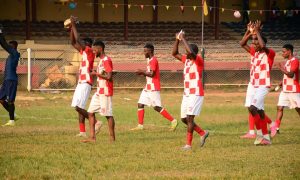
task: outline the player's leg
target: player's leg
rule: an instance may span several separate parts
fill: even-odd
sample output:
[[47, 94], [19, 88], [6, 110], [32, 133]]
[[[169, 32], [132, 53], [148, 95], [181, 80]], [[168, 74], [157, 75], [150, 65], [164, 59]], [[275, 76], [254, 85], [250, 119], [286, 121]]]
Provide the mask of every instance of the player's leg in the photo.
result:
[[88, 83], [84, 83], [80, 84], [81, 83], [77, 84], [73, 97], [71, 106], [75, 108], [75, 109], [78, 113], [78, 117], [79, 127], [80, 133], [76, 136], [80, 136], [86, 137], [85, 122], [85, 118], [89, 119], [87, 111], [84, 109], [86, 105], [91, 89], [91, 87]]
[[289, 107], [291, 105], [290, 100], [288, 96], [289, 93], [281, 92], [278, 99], [277, 108], [276, 120], [273, 123], [271, 127], [271, 137], [274, 137], [279, 131], [280, 126], [283, 116], [284, 107]]
[[90, 135], [88, 139], [81, 140], [81, 142], [85, 142], [86, 143], [90, 142], [94, 142], [96, 141], [95, 128], [95, 124], [96, 122], [95, 117], [95, 113], [88, 113], [90, 130]]
[[262, 136], [261, 138], [259, 130], [257, 133], [258, 136], [254, 143], [256, 145], [258, 144], [263, 145], [267, 145], [271, 144], [271, 142], [270, 137], [268, 132], [267, 123], [265, 119], [264, 106], [264, 100], [269, 91], [269, 89], [264, 87], [258, 87], [260, 88], [256, 88], [255, 94], [252, 103], [251, 101], [250, 111], [253, 116], [254, 116], [255, 122], [258, 126], [259, 127], [258, 123], [259, 124], [261, 129]]
[[196, 131], [200, 136], [200, 147], [203, 147], [205, 143], [207, 136], [208, 138], [209, 133], [208, 131], [203, 129], [198, 125], [195, 123], [194, 118], [194, 117], [199, 115], [202, 109], [203, 101], [204, 101], [204, 97], [202, 96], [189, 96], [189, 103], [188, 114], [195, 116], [193, 117], [194, 127], [194, 131]]
[[166, 119], [171, 122], [170, 130], [173, 131], [175, 130], [178, 124], [177, 120], [172, 117], [166, 109], [162, 107], [161, 100], [160, 91], [152, 91], [154, 92], [150, 92], [150, 97], [152, 104], [151, 104], [154, 108], [154, 110], [158, 112]]
[[176, 128], [178, 125], [178, 121], [170, 115], [166, 109], [162, 107], [158, 106], [156, 106], [155, 105], [154, 110], [158, 112], [166, 119], [171, 122], [170, 131], [172, 131], [176, 130]]
[[186, 142], [186, 147], [191, 147], [192, 145], [193, 136], [194, 126], [194, 115], [187, 115], [186, 119], [187, 121], [187, 127]]
[[108, 123], [110, 138], [110, 140], [111, 142], [115, 141], [115, 122], [113, 116], [106, 116]]
[[297, 112], [300, 118], [300, 108], [296, 107], [298, 108], [295, 108], [295, 109]]
[[8, 95], [7, 105], [5, 105], [7, 108], [9, 113], [10, 121], [3, 125], [4, 126], [14, 126], [15, 124], [15, 104], [14, 104], [16, 96], [17, 90], [17, 81], [7, 81], [6, 88], [5, 86], [7, 97]]
[[88, 117], [90, 129], [90, 137], [87, 139], [80, 141], [83, 142], [95, 142], [96, 140], [95, 126], [96, 122], [95, 113], [98, 112], [100, 113], [101, 111], [101, 101], [99, 96], [95, 94], [92, 97], [88, 110]]
[[250, 83], [249, 82], [247, 89], [245, 104], [245, 108], [246, 106], [248, 109], [248, 127], [249, 127], [248, 131], [245, 135], [241, 136], [240, 137], [240, 138], [249, 139], [255, 138], [256, 136], [254, 126], [255, 128], [255, 120], [252, 114], [249, 109], [249, 108], [251, 105], [252, 99], [254, 98], [254, 94], [255, 90], [252, 84]]
[[137, 111], [138, 123], [137, 127], [131, 129], [129, 129], [134, 131], [137, 130], [143, 130], [144, 118], [144, 112], [145, 114], [144, 106], [146, 105], [150, 105], [151, 103], [149, 95], [149, 92], [147, 92], [143, 90], [138, 101], [138, 109]]

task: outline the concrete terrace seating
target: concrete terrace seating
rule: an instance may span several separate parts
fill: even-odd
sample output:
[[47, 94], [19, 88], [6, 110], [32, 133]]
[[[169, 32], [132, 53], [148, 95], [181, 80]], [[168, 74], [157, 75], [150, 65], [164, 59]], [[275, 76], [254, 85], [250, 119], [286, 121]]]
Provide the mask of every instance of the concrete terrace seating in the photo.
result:
[[[140, 44], [149, 41], [160, 43], [168, 43], [173, 40], [175, 33], [183, 29], [187, 32], [187, 39], [197, 42], [201, 40], [201, 30], [202, 26], [201, 23], [191, 22], [160, 22], [155, 24], [148, 22], [129, 22], [128, 27], [128, 42], [131, 43]], [[100, 23], [80, 22], [78, 26], [78, 30], [82, 37], [100, 38], [112, 44], [124, 44], [124, 23], [120, 22], [106, 22]], [[63, 21], [40, 21], [31, 23], [31, 38], [36, 41], [48, 39], [49, 41], [54, 40], [62, 40], [62, 43], [66, 43], [69, 39], [68, 32], [63, 27]], [[25, 38], [25, 21], [18, 21], [2, 20], [0, 23], [4, 25], [5, 31], [11, 37]], [[204, 34], [204, 39], [209, 40], [214, 39], [214, 26], [205, 23]], [[220, 39], [234, 39], [226, 31], [220, 30]]]

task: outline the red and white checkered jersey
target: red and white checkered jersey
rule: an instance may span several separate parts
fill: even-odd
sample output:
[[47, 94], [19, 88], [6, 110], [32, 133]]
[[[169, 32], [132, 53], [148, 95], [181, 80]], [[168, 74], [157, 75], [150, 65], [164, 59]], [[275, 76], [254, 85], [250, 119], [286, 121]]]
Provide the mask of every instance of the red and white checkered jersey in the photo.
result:
[[270, 49], [268, 54], [265, 52], [255, 52], [255, 50], [252, 46], [250, 49], [251, 59], [250, 77], [250, 81], [252, 85], [256, 88], [261, 87], [271, 87], [270, 72], [271, 71], [274, 60], [275, 54], [274, 50]]
[[197, 55], [195, 60], [193, 60], [187, 59], [187, 56], [186, 55], [182, 55], [182, 57], [181, 61], [185, 64], [184, 67], [184, 73], [183, 71], [184, 79], [184, 95], [188, 95], [192, 94], [202, 96], [204, 96], [204, 93], [202, 81], [202, 75], [204, 66], [204, 62], [202, 58], [198, 55]]
[[294, 57], [286, 61], [285, 65], [285, 69], [289, 72], [293, 71], [294, 72], [294, 76], [291, 78], [284, 74], [282, 86], [283, 86], [283, 92], [293, 92], [300, 93], [299, 76], [299, 60], [296, 58]]
[[78, 82], [81, 83], [88, 83], [92, 85], [93, 81], [92, 78], [89, 73], [92, 71], [93, 67], [94, 60], [95, 56], [92, 49], [88, 46], [87, 45], [83, 51], [81, 48], [80, 54], [82, 55], [82, 59], [80, 65]]
[[[103, 94], [107, 96], [112, 96], [113, 94], [113, 81], [111, 81], [98, 77], [97, 78], [97, 90], [96, 92], [98, 95]], [[105, 56], [101, 58], [96, 58], [100, 60], [99, 61], [97, 68], [97, 73], [99, 73], [103, 72], [103, 70], [108, 73], [113, 71], [113, 66], [111, 58], [107, 56]]]
[[144, 89], [144, 90], [149, 91], [160, 91], [160, 73], [159, 66], [157, 58], [153, 56], [150, 60], [148, 57], [147, 62], [147, 72], [150, 72], [152, 70], [154, 72], [154, 76], [152, 77], [150, 77], [146, 76], [146, 85]]

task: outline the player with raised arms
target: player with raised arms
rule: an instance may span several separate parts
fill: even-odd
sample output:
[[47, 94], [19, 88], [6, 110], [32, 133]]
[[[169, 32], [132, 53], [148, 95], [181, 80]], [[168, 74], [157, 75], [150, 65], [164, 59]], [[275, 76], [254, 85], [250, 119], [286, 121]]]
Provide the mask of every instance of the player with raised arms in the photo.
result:
[[6, 60], [4, 74], [4, 80], [2, 85], [0, 89], [0, 102], [5, 109], [9, 114], [10, 120], [5, 124], [1, 126], [14, 126], [15, 124], [15, 101], [17, 90], [18, 81], [17, 70], [18, 62], [20, 57], [20, 53], [17, 50], [18, 45], [17, 41], [10, 41], [8, 44], [6, 41], [2, 31], [2, 27], [0, 24], [0, 44], [3, 49], [10, 54]]
[[[71, 106], [76, 108], [75, 109], [78, 113], [80, 133], [76, 136], [82, 137], [86, 137], [85, 122], [85, 118], [89, 119], [88, 114], [85, 108], [91, 89], [93, 82], [92, 75], [91, 77], [90, 73], [93, 69], [94, 60], [95, 56], [91, 47], [93, 42], [91, 38], [83, 38], [81, 41], [77, 31], [76, 24], [77, 19], [72, 15], [69, 20], [70, 24], [67, 28], [70, 28], [70, 38], [72, 46], [82, 55], [82, 59], [80, 63], [78, 82], [73, 97]], [[96, 127], [97, 133], [101, 126], [101, 121], [98, 121]]]
[[286, 60], [284, 64], [283, 63], [279, 63], [279, 68], [284, 75], [283, 74], [283, 79], [279, 86], [283, 88], [279, 96], [279, 98], [277, 106], [277, 117], [274, 123], [272, 124], [271, 129], [271, 137], [274, 137], [279, 130], [280, 126], [282, 120], [284, 107], [288, 107], [291, 109], [295, 109], [300, 117], [300, 95], [299, 74], [299, 61], [293, 54], [293, 49], [294, 49], [293, 45], [289, 44], [285, 44], [282, 49], [282, 55]]
[[[249, 129], [251, 130], [245, 135], [241, 138], [256, 138], [254, 145], [267, 145], [271, 144], [270, 137], [268, 133], [267, 121], [271, 121], [265, 113], [264, 108], [264, 100], [269, 91], [271, 86], [270, 73], [274, 60], [275, 54], [274, 50], [267, 48], [266, 45], [267, 41], [266, 38], [262, 37], [260, 32], [262, 27], [260, 21], [256, 21], [255, 23], [249, 22], [245, 34], [240, 42], [241, 47], [247, 51], [251, 56], [250, 79], [247, 90], [246, 98], [245, 107], [247, 107], [249, 112], [249, 126], [253, 126], [253, 130]], [[249, 46], [247, 43], [250, 38], [252, 38], [252, 46]], [[254, 127], [254, 123], [256, 127], [257, 133], [255, 136]]]
[[173, 131], [175, 130], [178, 124], [177, 120], [172, 117], [167, 111], [166, 109], [162, 107], [160, 93], [160, 73], [158, 61], [156, 57], [154, 55], [154, 46], [149, 43], [144, 46], [144, 55], [147, 61], [147, 69], [146, 71], [139, 69], [136, 72], [137, 75], [145, 76], [146, 78], [146, 83], [147, 81], [145, 88], [143, 89], [138, 102], [138, 113], [137, 111], [138, 119], [138, 126], [130, 130], [143, 130], [144, 128], [143, 124], [144, 124], [144, 105], [153, 106], [154, 110], [158, 112], [165, 118], [169, 121], [171, 122], [170, 130]]
[[95, 117], [95, 113], [97, 112], [101, 115], [106, 117], [108, 123], [110, 138], [111, 142], [115, 141], [115, 123], [113, 115], [112, 107], [113, 85], [113, 66], [111, 58], [105, 54], [105, 44], [100, 40], [96, 40], [93, 44], [93, 50], [96, 56], [96, 59], [98, 62], [97, 72], [92, 72], [91, 75], [97, 76], [97, 89], [95, 93], [92, 98], [90, 105], [88, 109], [89, 120], [90, 128], [90, 137], [80, 142], [96, 142], [95, 129], [96, 120]]
[[[184, 31], [180, 31], [180, 33], [176, 33], [176, 40], [173, 48], [172, 55], [184, 64], [183, 74], [184, 78], [184, 92], [181, 107], [181, 121], [187, 125], [186, 144], [182, 149], [185, 150], [191, 150], [192, 146], [193, 132], [196, 131], [200, 136], [200, 147], [203, 147], [207, 138], [209, 134], [208, 130], [204, 130], [198, 125], [194, 122], [194, 118], [200, 114], [202, 108], [204, 97], [204, 91], [202, 82], [203, 78], [202, 75], [204, 67], [204, 62], [200, 55], [198, 55], [198, 48], [196, 44], [189, 44], [186, 40]], [[183, 42], [186, 52], [186, 54], [179, 54], [178, 47], [180, 42]]]

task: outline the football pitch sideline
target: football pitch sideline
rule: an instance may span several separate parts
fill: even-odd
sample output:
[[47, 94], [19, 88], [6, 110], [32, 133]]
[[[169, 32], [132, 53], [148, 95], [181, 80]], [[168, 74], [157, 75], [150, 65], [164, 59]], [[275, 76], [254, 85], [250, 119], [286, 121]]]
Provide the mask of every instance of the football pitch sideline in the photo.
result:
[[[70, 107], [73, 92], [64, 92], [55, 94], [36, 92], [18, 92], [16, 100], [16, 109], [17, 119], [15, 127], [0, 127], [0, 179], [214, 179], [300, 179], [300, 119], [295, 110], [285, 109], [280, 132], [272, 140], [272, 145], [266, 146], [257, 146], [253, 144], [254, 140], [238, 138], [248, 130], [248, 112], [244, 105], [246, 87], [236, 92], [232, 90], [206, 90], [201, 114], [194, 120], [202, 127], [211, 132], [204, 147], [199, 147], [200, 137], [194, 132], [192, 151], [182, 151], [181, 147], [185, 145], [186, 135], [186, 127], [181, 121], [174, 132], [169, 131], [169, 121], [165, 120], [162, 116], [151, 108], [145, 108], [145, 118], [144, 131], [129, 131], [137, 125], [137, 102], [140, 94], [139, 90], [116, 90], [113, 99], [113, 112], [116, 123], [116, 140], [113, 144], [109, 142], [108, 129], [106, 119], [97, 115], [97, 119], [102, 121], [103, 125], [97, 137], [96, 143], [85, 144], [80, 142], [81, 138], [75, 136], [79, 130], [76, 110]], [[161, 90], [162, 104], [174, 117], [180, 121], [180, 107], [182, 96], [182, 90], [166, 90]], [[268, 93], [265, 104], [265, 111], [273, 121], [276, 116], [276, 107], [279, 93]], [[0, 111], [1, 125], [8, 121], [8, 113], [1, 107]], [[86, 122], [87, 132], [89, 131], [87, 120]]]

